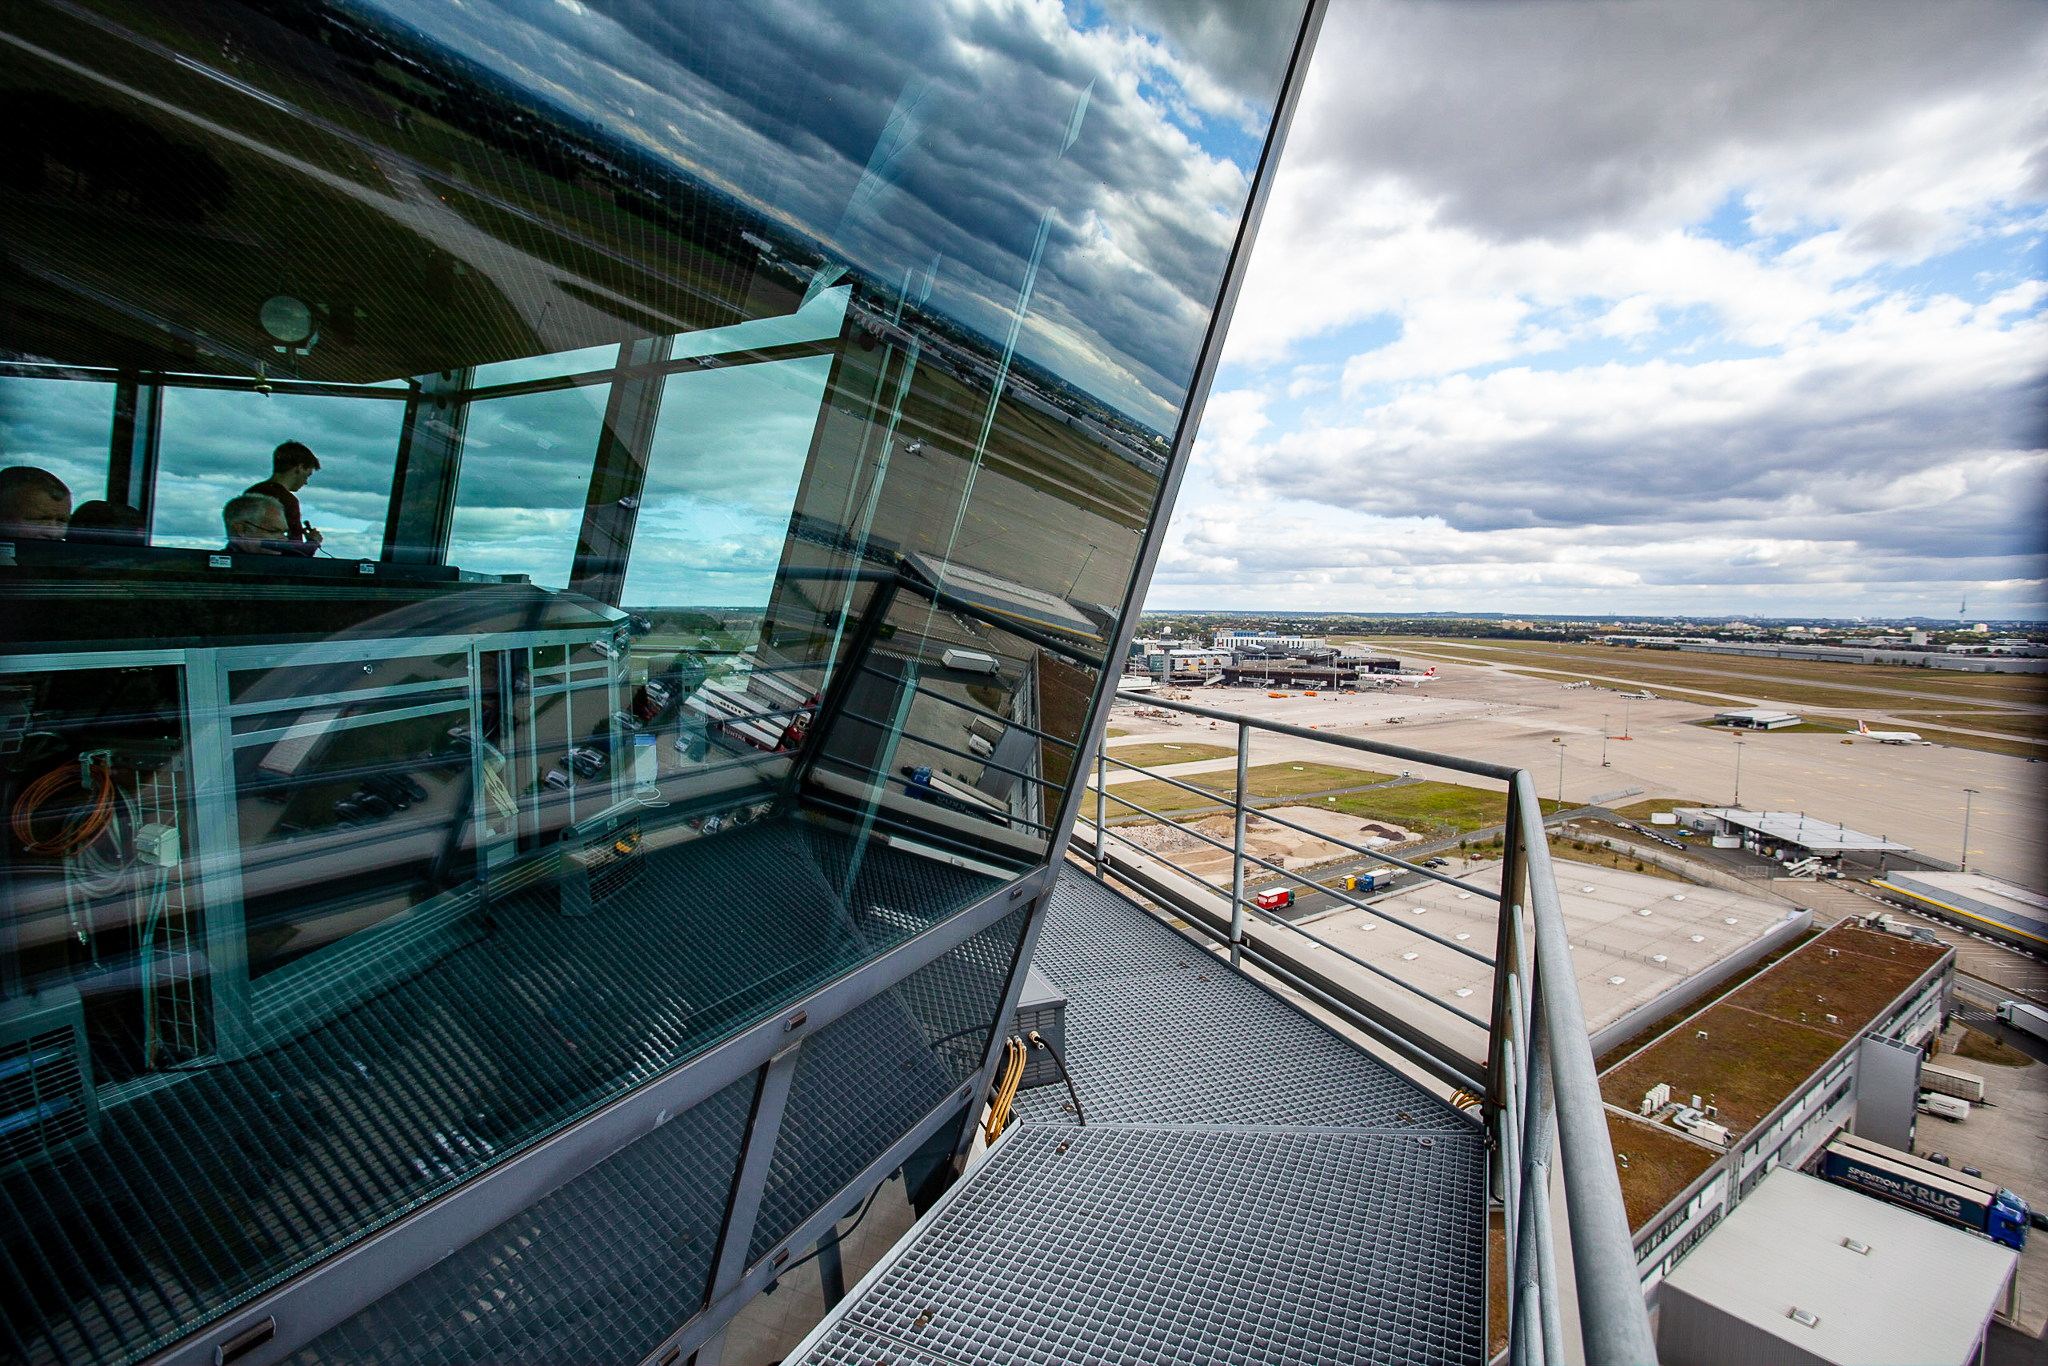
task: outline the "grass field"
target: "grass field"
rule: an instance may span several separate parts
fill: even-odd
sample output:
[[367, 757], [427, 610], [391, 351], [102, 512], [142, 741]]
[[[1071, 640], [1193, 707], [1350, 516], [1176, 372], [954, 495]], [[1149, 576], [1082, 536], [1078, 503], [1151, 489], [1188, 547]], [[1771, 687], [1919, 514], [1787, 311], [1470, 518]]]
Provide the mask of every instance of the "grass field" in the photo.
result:
[[2036, 1060], [2029, 1055], [1989, 1035], [1975, 1029], [1965, 1028], [1955, 1055], [1980, 1062], [2009, 1067], [2025, 1067], [2034, 1065]]
[[1209, 759], [1228, 757], [1236, 752], [1231, 748], [1205, 744], [1154, 743], [1127, 747], [1120, 747], [1108, 753], [1111, 759], [1141, 767], [1151, 767]]
[[[1506, 794], [1445, 783], [1422, 781], [1370, 792], [1340, 796], [1329, 805], [1348, 814], [1398, 825], [1423, 835], [1446, 837], [1501, 824], [1506, 816]], [[1558, 810], [1555, 800], [1539, 799], [1545, 814]]]
[[1643, 861], [1632, 855], [1601, 847], [1598, 843], [1551, 836], [1550, 847], [1555, 859], [1608, 867], [1674, 881], [1686, 881], [1680, 875], [1656, 864]]
[[[1247, 793], [1264, 799], [1292, 797], [1392, 781], [1391, 774], [1314, 764], [1298, 765], [1279, 763], [1254, 766], [1247, 772]], [[1164, 782], [1152, 780], [1111, 785], [1108, 790], [1112, 818], [1117, 814], [1119, 800], [1156, 811], [1179, 811], [1211, 805], [1211, 801]], [[1235, 788], [1235, 771], [1189, 775], [1179, 781], [1214, 790], [1226, 801]], [[1353, 798], [1339, 798], [1340, 804]], [[1126, 808], [1121, 814], [1134, 814]]]
[[[1742, 703], [1855, 711], [1865, 708], [1898, 717], [1936, 743], [2033, 755], [2048, 745], [2048, 675], [1976, 674], [1895, 666], [1846, 664], [1531, 641], [1451, 641], [1429, 638], [1389, 638], [1386, 645], [1432, 661], [1494, 663], [1534, 677], [1644, 687], [1664, 697], [1720, 708]], [[1834, 729], [1822, 722], [1812, 722], [1813, 729]], [[1994, 735], [1969, 735], [1966, 730], [1990, 731]]]

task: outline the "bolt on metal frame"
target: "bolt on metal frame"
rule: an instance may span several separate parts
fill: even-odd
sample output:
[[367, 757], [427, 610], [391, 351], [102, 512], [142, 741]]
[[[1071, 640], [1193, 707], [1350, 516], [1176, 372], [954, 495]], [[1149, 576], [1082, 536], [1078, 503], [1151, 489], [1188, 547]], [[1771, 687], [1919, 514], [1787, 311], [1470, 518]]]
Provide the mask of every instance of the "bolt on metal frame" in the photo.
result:
[[[1655, 1352], [1558, 894], [1540, 800], [1528, 770], [1271, 721], [1169, 699], [1147, 699], [1149, 704], [1237, 727], [1236, 782], [1229, 796], [1114, 759], [1099, 744], [1095, 758], [1094, 868], [1098, 876], [1116, 875], [1109, 841], [1157, 857], [1108, 826], [1110, 802], [1142, 819], [1174, 824], [1172, 817], [1106, 791], [1109, 768], [1128, 770], [1229, 807], [1234, 834], [1229, 844], [1181, 824], [1180, 831], [1232, 856], [1229, 889], [1181, 869], [1180, 873], [1230, 901], [1227, 940], [1233, 964], [1246, 960], [1295, 987], [1440, 1080], [1477, 1098], [1489, 1136], [1491, 1197], [1500, 1202], [1507, 1230], [1508, 1360], [1516, 1366], [1552, 1366], [1566, 1359], [1549, 1197], [1553, 1166], [1562, 1168], [1584, 1359], [1592, 1366], [1655, 1361]], [[1506, 788], [1500, 891], [1262, 812], [1268, 820], [1493, 902], [1503, 909], [1491, 957], [1417, 926], [1406, 927], [1493, 970], [1489, 1018], [1481, 1019], [1247, 899], [1244, 884], [1247, 863], [1362, 910], [1368, 903], [1246, 851], [1248, 757], [1254, 730], [1500, 781]], [[1422, 1025], [1352, 991], [1288, 951], [1281, 939], [1254, 940], [1245, 930], [1246, 912], [1487, 1032], [1483, 1070]], [[1221, 940], [1220, 927], [1197, 922], [1194, 927]]]

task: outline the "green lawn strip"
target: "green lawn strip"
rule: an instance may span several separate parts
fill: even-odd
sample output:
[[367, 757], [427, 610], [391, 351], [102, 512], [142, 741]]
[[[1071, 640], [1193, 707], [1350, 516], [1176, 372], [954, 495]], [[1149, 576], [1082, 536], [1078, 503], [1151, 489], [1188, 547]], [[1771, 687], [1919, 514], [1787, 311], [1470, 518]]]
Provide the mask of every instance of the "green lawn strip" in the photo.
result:
[[[1192, 744], [1151, 743], [1117, 748], [1107, 752], [1109, 759], [1141, 767], [1150, 767], [1233, 756], [1235, 749], [1207, 744]], [[1113, 762], [1110, 766], [1112, 773], [1117, 769]], [[1204, 779], [1189, 779], [1196, 782]]]
[[[1329, 805], [1350, 815], [1397, 825], [1421, 835], [1451, 836], [1503, 823], [1506, 816], [1506, 793], [1424, 780], [1374, 791], [1339, 796]], [[1546, 815], [1558, 809], [1555, 800], [1539, 799]]]
[[[1264, 799], [1311, 796], [1320, 797], [1333, 791], [1393, 781], [1390, 774], [1321, 765], [1268, 764], [1251, 767], [1247, 775], [1247, 795]], [[1119, 800], [1157, 811], [1177, 811], [1216, 805], [1216, 801], [1155, 780], [1112, 784], [1107, 788], [1112, 816], [1132, 813], [1116, 809]], [[1178, 781], [1215, 790], [1226, 801], [1235, 788], [1235, 770], [1181, 776]]]

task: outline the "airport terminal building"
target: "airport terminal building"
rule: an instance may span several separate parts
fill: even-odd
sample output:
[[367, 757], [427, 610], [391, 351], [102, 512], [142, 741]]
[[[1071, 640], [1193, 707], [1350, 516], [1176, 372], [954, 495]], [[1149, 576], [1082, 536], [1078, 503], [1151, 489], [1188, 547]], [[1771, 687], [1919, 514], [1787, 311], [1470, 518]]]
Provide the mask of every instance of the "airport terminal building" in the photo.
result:
[[1088, 753], [1123, 660], [1320, 11], [1283, 1], [1149, 23], [1087, 11], [882, 11], [865, 27], [839, 5], [625, 3], [283, 0], [155, 9], [79, 0], [10, 10], [0, 323], [0, 889], [0, 1359], [72, 1363], [710, 1360], [730, 1318], [892, 1171], [929, 1200], [945, 1185], [1017, 1001]]

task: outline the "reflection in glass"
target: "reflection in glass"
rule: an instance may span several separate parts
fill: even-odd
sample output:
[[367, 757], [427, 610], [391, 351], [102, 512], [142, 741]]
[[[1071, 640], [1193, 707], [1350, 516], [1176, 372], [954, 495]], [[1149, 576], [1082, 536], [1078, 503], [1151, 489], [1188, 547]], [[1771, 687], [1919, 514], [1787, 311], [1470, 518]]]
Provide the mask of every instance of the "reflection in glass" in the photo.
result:
[[623, 589], [623, 603], [759, 609], [767, 604], [831, 368], [830, 355], [750, 365], [680, 371], [667, 379], [639, 511], [635, 548]]
[[[13, 136], [1, 188], [0, 455], [130, 511], [150, 539], [11, 543], [0, 549], [1, 1075], [31, 1083], [0, 1092], [0, 1238], [20, 1286], [0, 1306], [13, 1355], [66, 1362], [138, 1361], [1004, 888], [1046, 862], [1136, 570], [1301, 14], [1298, 5], [1228, 4], [1153, 21], [1095, 11], [906, 12], [853, 62], [842, 11], [746, 3], [712, 23], [690, 6], [483, 0], [140, 9], [87, 2], [14, 13], [0, 96]], [[925, 973], [905, 1005], [944, 1064], [906, 1070], [897, 1107], [877, 1106], [846, 1162], [879, 1152], [975, 1068], [1022, 920], [1013, 917], [953, 986]], [[327, 553], [309, 557], [222, 546], [222, 506], [268, 476], [278, 443], [305, 442], [321, 465], [299, 498]], [[781, 1174], [771, 1224], [795, 1227], [843, 1167], [800, 1163]], [[802, 1095], [847, 1083], [820, 1046]]]
[[108, 431], [116, 389], [112, 383], [0, 375], [0, 466], [29, 465], [49, 471], [63, 481], [70, 490], [73, 506], [104, 497], [108, 460]]
[[380, 554], [395, 451], [403, 415], [402, 405], [387, 398], [347, 398], [176, 388], [165, 389], [152, 545], [219, 549], [225, 540], [221, 514], [228, 500], [272, 477], [273, 449], [287, 441], [302, 442], [315, 452], [321, 467], [299, 496], [303, 518], [323, 533], [325, 553], [338, 558], [375, 559]]
[[463, 459], [447, 553], [448, 562], [474, 572], [526, 574], [536, 584], [558, 588], [568, 584], [588, 490], [589, 466], [603, 423], [609, 385], [596, 385], [483, 400], [469, 406], [462, 445]]

